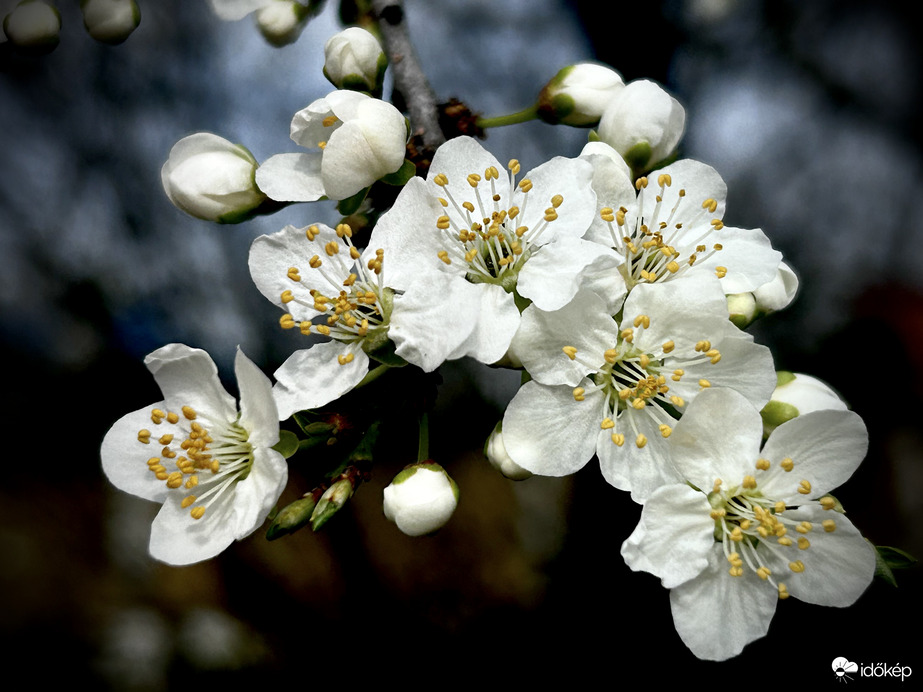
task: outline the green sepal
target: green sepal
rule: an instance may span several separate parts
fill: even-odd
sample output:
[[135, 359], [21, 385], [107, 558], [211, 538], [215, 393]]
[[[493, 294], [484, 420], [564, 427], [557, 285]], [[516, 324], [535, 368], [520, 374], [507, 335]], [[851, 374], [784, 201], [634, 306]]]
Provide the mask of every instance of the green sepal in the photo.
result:
[[777, 372], [777, 382], [776, 386], [780, 387], [793, 381], [796, 379], [796, 375], [792, 371], [781, 370]]
[[309, 522], [316, 505], [315, 500], [310, 496], [306, 496], [291, 503], [277, 513], [266, 534], [266, 538], [271, 541], [294, 532], [305, 526]]
[[633, 171], [643, 171], [651, 159], [653, 153], [652, 148], [647, 141], [637, 143], [625, 154], [624, 159]]
[[780, 425], [799, 416], [799, 410], [793, 405], [788, 403], [775, 400], [770, 400], [760, 412], [764, 426], [764, 431], [770, 432]]
[[416, 175], [416, 167], [414, 163], [408, 159], [405, 158], [400, 168], [394, 172], [384, 176], [380, 179], [383, 183], [394, 186], [403, 186]]
[[407, 365], [407, 361], [395, 353], [396, 345], [389, 339], [382, 345], [367, 353], [370, 358], [382, 364], [392, 367], [402, 367]]
[[892, 586], [897, 587], [897, 582], [892, 570], [897, 569], [906, 569], [911, 567], [919, 561], [908, 553], [897, 548], [886, 546], [874, 546], [876, 557], [876, 565], [875, 576], [881, 578]]
[[299, 439], [297, 435], [290, 431], [282, 429], [280, 432], [280, 438], [278, 443], [271, 448], [279, 452], [287, 459], [297, 452], [299, 448]]
[[336, 207], [338, 212], [344, 216], [348, 216], [357, 212], [368, 194], [369, 189], [368, 187], [361, 190], [352, 196], [346, 198], [338, 202]]

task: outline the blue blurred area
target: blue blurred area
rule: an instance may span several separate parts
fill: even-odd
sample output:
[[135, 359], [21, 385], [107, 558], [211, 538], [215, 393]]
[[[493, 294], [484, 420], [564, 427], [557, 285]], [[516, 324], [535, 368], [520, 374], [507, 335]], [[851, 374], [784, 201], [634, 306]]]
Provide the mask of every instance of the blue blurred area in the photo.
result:
[[[904, 574], [900, 591], [876, 584], [855, 608], [841, 611], [785, 602], [768, 637], [723, 668], [695, 661], [673, 632], [667, 596], [653, 578], [629, 573], [617, 551], [637, 520], [637, 508], [601, 480], [594, 464], [568, 481], [535, 479], [515, 486], [493, 474], [479, 457], [481, 444], [518, 384], [518, 376], [464, 363], [449, 367], [432, 443], [462, 488], [460, 512], [439, 536], [415, 542], [400, 535], [380, 515], [380, 490], [402, 463], [392, 459], [322, 535], [299, 534], [268, 545], [259, 534], [208, 564], [178, 570], [151, 563], [144, 552], [152, 507], [113, 492], [99, 471], [98, 444], [115, 418], [159, 398], [140, 360], [163, 343], [179, 341], [208, 350], [227, 376], [238, 345], [269, 374], [303, 341], [278, 327], [278, 312], [251, 284], [246, 267], [249, 243], [264, 232], [338, 219], [331, 204], [297, 205], [239, 226], [219, 227], [186, 216], [172, 207], [161, 189], [160, 168], [174, 142], [195, 131], [211, 131], [248, 146], [258, 160], [297, 149], [287, 136], [293, 113], [332, 89], [322, 75], [323, 43], [339, 26], [334, 1], [293, 46], [274, 50], [263, 41], [250, 20], [222, 24], [201, 1], [141, 0], [142, 24], [123, 46], [100, 47], [84, 33], [75, 4], [61, 4], [64, 27], [59, 48], [40, 59], [0, 46], [0, 410], [11, 451], [0, 491], [0, 635], [4, 656], [53, 679], [88, 680], [113, 689], [171, 689], [195, 682], [323, 681], [361, 659], [355, 678], [373, 682], [386, 661], [408, 662], [408, 649], [427, 649], [419, 674], [473, 673], [489, 658], [503, 663], [502, 680], [554, 676], [567, 669], [601, 672], [612, 685], [651, 676], [667, 681], [753, 672], [767, 646], [792, 654], [783, 665], [804, 680], [828, 680], [831, 659], [901, 662], [923, 670], [918, 647], [891, 631], [900, 616], [920, 612], [920, 571]], [[772, 347], [778, 366], [823, 377], [867, 420], [873, 442], [868, 459], [841, 497], [853, 520], [872, 540], [923, 554], [923, 440], [916, 419], [923, 377], [923, 274], [919, 269], [921, 160], [920, 51], [907, 5], [846, 0], [668, 0], [658, 3], [601, 3], [578, 0], [456, 0], [442, 3], [406, 0], [407, 20], [421, 60], [440, 100], [458, 96], [474, 110], [492, 116], [523, 109], [561, 66], [580, 60], [605, 60], [630, 79], [663, 81], [687, 106], [688, 129], [681, 154], [715, 165], [729, 185], [728, 224], [763, 229], [799, 274], [802, 292], [792, 307], [756, 326], [757, 339]], [[525, 171], [554, 155], [577, 155], [587, 133], [532, 123], [491, 131], [485, 144], [500, 160], [519, 158]], [[793, 679], [787, 674], [770, 667], [766, 681]]]

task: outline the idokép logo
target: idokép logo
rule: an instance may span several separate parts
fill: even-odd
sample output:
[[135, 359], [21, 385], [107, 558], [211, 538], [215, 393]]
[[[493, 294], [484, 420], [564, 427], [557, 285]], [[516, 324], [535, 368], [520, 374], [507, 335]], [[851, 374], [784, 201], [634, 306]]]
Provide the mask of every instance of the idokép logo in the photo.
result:
[[911, 676], [912, 672], [910, 666], [903, 666], [899, 664], [879, 663], [854, 663], [843, 657], [838, 657], [832, 661], [832, 667], [838, 682], [849, 682], [857, 677], [868, 678], [891, 678], [903, 681]]

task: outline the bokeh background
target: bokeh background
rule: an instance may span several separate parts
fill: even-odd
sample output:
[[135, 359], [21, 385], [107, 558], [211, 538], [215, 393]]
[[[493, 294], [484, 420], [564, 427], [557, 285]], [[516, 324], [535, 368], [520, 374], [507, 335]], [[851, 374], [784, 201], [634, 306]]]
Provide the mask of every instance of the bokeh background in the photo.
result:
[[[251, 19], [223, 24], [202, 0], [141, 0], [142, 24], [124, 45], [100, 47], [83, 32], [76, 3], [62, 3], [61, 46], [39, 59], [0, 44], [0, 414], [7, 451], [0, 489], [0, 661], [28, 672], [36, 688], [81, 681], [106, 690], [162, 690], [202, 684], [396, 682], [427, 687], [470, 676], [500, 683], [583, 681], [603, 685], [742, 679], [758, 671], [761, 681], [833, 683], [832, 658], [908, 665], [923, 676], [919, 645], [903, 630], [921, 614], [921, 570], [901, 572], [897, 589], [877, 581], [852, 609], [824, 609], [789, 600], [779, 607], [768, 636], [725, 665], [696, 661], [673, 630], [667, 594], [651, 576], [629, 572], [618, 553], [640, 510], [602, 479], [594, 462], [570, 479], [534, 479], [517, 484], [498, 476], [480, 456], [480, 446], [515, 390], [519, 376], [464, 361], [447, 366], [433, 424], [432, 452], [460, 484], [463, 499], [451, 523], [435, 537], [409, 539], [381, 516], [381, 490], [402, 465], [396, 452], [320, 535], [305, 531], [270, 544], [258, 533], [208, 563], [177, 569], [153, 562], [145, 551], [154, 506], [113, 490], [99, 470], [98, 445], [114, 419], [160, 398], [141, 358], [164, 343], [179, 341], [208, 350], [228, 377], [237, 345], [270, 374], [300, 342], [277, 327], [278, 312], [251, 285], [245, 263], [251, 239], [286, 225], [336, 221], [331, 204], [299, 205], [240, 226], [219, 227], [185, 216], [170, 205], [160, 186], [160, 168], [174, 142], [195, 131], [211, 131], [248, 146], [259, 160], [296, 148], [287, 135], [292, 114], [331, 89], [321, 74], [324, 40], [340, 27], [333, 1], [294, 45], [276, 50], [262, 40]], [[830, 381], [867, 421], [872, 445], [862, 468], [839, 493], [854, 523], [873, 541], [923, 555], [923, 433], [918, 422], [923, 384], [920, 49], [910, 5], [893, 0], [668, 0], [635, 4], [553, 0], [406, 0], [407, 18], [421, 61], [440, 99], [459, 98], [476, 111], [493, 116], [526, 107], [559, 67], [588, 58], [610, 63], [626, 77], [660, 80], [686, 105], [688, 126], [681, 153], [714, 165], [729, 183], [728, 223], [763, 228], [802, 278], [797, 302], [753, 328], [783, 367]], [[587, 132], [534, 123], [491, 131], [485, 144], [501, 161], [516, 156], [527, 170], [553, 155], [577, 155]]]

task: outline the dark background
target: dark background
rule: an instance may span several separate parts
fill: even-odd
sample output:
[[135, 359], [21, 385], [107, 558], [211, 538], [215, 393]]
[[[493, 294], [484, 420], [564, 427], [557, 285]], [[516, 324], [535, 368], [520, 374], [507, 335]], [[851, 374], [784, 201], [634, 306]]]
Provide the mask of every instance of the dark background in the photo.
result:
[[[332, 89], [320, 74], [323, 41], [337, 29], [335, 7], [328, 7], [295, 45], [277, 51], [264, 43], [250, 20], [223, 24], [200, 2], [141, 0], [142, 26], [121, 47], [98, 46], [83, 32], [77, 7], [62, 3], [62, 44], [49, 56], [29, 58], [0, 43], [0, 403], [7, 454], [0, 489], [0, 661], [28, 672], [36, 687], [83, 680], [114, 689], [155, 690], [219, 682], [311, 684], [389, 680], [428, 687], [467, 677], [503, 682], [578, 682], [600, 673], [603, 685], [707, 680], [833, 683], [832, 659], [908, 665], [923, 675], [918, 643], [902, 633], [920, 615], [920, 570], [898, 573], [899, 589], [877, 581], [851, 609], [818, 608], [791, 600], [781, 603], [768, 636], [725, 665], [696, 661], [673, 630], [667, 593], [651, 575], [630, 573], [618, 553], [637, 520], [639, 508], [603, 481], [594, 462], [571, 479], [504, 480], [480, 456], [480, 446], [515, 390], [519, 376], [465, 362], [450, 365], [434, 416], [432, 452], [461, 486], [462, 502], [450, 523], [434, 538], [408, 539], [380, 515], [381, 489], [416, 450], [396, 450], [327, 529], [267, 543], [259, 532], [214, 560], [184, 569], [157, 564], [146, 555], [146, 543], [154, 506], [113, 490], [100, 471], [97, 446], [114, 419], [160, 398], [141, 358], [173, 340], [208, 349], [227, 376], [237, 344], [269, 374], [302, 342], [277, 328], [278, 311], [249, 282], [245, 259], [252, 238], [283, 227], [337, 219], [330, 204], [301, 205], [236, 227], [219, 227], [187, 217], [168, 204], [158, 173], [174, 141], [202, 129], [248, 145], [259, 160], [296, 147], [287, 139], [291, 114]], [[687, 133], [680, 152], [714, 165], [729, 183], [728, 224], [763, 228], [802, 279], [797, 302], [753, 329], [784, 368], [820, 376], [839, 390], [870, 427], [871, 451], [857, 474], [838, 493], [854, 523], [873, 541], [923, 555], [923, 484], [919, 417], [922, 364], [920, 51], [907, 5], [899, 2], [707, 0], [635, 3], [409, 1], [407, 17], [421, 60], [440, 98], [458, 97], [487, 116], [522, 109], [562, 65], [593, 58], [612, 64], [628, 80], [645, 77], [663, 82], [687, 107]], [[526, 170], [555, 154], [577, 155], [587, 133], [534, 123], [492, 131], [484, 144], [502, 161], [515, 155]], [[286, 499], [309, 489], [293, 484]]]

